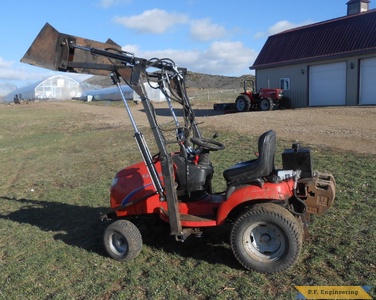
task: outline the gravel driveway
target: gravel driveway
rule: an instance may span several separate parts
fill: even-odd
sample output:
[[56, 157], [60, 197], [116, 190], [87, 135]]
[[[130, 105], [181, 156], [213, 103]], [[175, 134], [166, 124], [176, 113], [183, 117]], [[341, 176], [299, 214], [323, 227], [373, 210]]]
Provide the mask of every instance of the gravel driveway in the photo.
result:
[[[279, 138], [292, 141], [298, 140], [304, 145], [318, 145], [361, 153], [376, 154], [376, 106], [306, 108], [286, 110], [279, 110], [264, 112], [253, 112], [226, 114], [214, 110], [212, 105], [198, 104], [194, 106], [198, 122], [203, 122], [207, 125], [213, 126], [216, 131], [231, 129], [246, 134], [259, 135], [270, 128], [275, 130]], [[101, 123], [109, 124], [124, 125], [130, 124], [125, 109], [112, 106], [101, 106], [78, 103], [73, 101], [65, 102], [50, 102], [37, 106], [78, 111], [92, 115], [92, 120], [97, 125]], [[153, 104], [160, 123], [166, 122], [171, 119], [166, 102]], [[132, 102], [131, 109], [137, 122], [141, 126], [147, 126], [147, 120], [141, 104], [134, 106]]]
[[[299, 141], [304, 145], [319, 145], [362, 153], [376, 154], [376, 106], [344, 107], [328, 107], [306, 108], [286, 110], [279, 110], [263, 112], [256, 111], [252, 112], [224, 114], [223, 112], [214, 111], [211, 107], [199, 106], [195, 108], [198, 121], [214, 127], [218, 132], [229, 129], [257, 136], [270, 129], [275, 130], [279, 138], [292, 141]], [[164, 104], [155, 104], [157, 114], [162, 115], [163, 109], [158, 108], [164, 106]]]

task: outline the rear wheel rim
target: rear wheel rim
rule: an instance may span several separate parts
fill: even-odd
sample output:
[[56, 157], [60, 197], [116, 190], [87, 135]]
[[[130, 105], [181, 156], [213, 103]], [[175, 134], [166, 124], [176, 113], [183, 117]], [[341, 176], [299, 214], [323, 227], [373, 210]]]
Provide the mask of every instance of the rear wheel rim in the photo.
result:
[[237, 104], [237, 108], [239, 111], [243, 111], [245, 107], [245, 101], [243, 99], [239, 99], [241, 100], [238, 100]]
[[248, 227], [245, 231], [243, 235], [242, 242], [245, 250], [249, 256], [256, 260], [261, 262], [268, 263], [273, 262], [277, 260], [282, 256], [286, 249], [286, 239], [282, 231], [275, 225], [263, 222], [257, 222]]

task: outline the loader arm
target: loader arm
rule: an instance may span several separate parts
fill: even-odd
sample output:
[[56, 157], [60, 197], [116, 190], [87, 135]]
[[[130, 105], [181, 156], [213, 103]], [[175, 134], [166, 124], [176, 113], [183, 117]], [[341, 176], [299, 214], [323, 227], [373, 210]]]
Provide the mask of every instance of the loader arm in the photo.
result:
[[[146, 69], [151, 66], [154, 68], [174, 73], [171, 86], [179, 97], [187, 97], [183, 90], [180, 81], [175, 79], [185, 74], [186, 69], [178, 69], [173, 65], [155, 61], [151, 62], [143, 58], [139, 58], [130, 53], [121, 50], [120, 46], [110, 40], [105, 43], [99, 42], [61, 33], [47, 23], [42, 29], [20, 62], [52, 70], [97, 75], [110, 75], [114, 82], [118, 87], [134, 129], [134, 136], [153, 182], [155, 188], [160, 197], [160, 201], [167, 201], [171, 233], [179, 240], [183, 240], [185, 235], [181, 225], [180, 215], [178, 207], [178, 200], [174, 183], [174, 170], [171, 156], [167, 149], [164, 137], [158, 125], [151, 102], [147, 95], [143, 83], [144, 78], [148, 75]], [[119, 76], [123, 79], [140, 97], [159, 151], [162, 170], [163, 185], [153, 163], [151, 154], [142, 134], [138, 129], [120, 86]], [[194, 119], [194, 116], [189, 104], [182, 98], [181, 104], [183, 105], [188, 125], [192, 130], [194, 136], [201, 136]]]

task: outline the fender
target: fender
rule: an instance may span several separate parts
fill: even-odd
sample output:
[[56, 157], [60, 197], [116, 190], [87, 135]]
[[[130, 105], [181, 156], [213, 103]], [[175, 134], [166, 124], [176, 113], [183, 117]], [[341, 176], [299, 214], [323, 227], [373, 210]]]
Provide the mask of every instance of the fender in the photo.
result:
[[282, 181], [278, 183], [272, 183], [268, 182], [264, 184], [262, 188], [258, 186], [254, 185], [245, 185], [237, 187], [235, 191], [231, 194], [225, 202], [219, 207], [217, 215], [217, 224], [219, 225], [223, 224], [231, 211], [238, 206], [247, 202], [260, 201], [268, 201], [272, 200], [277, 201], [285, 201], [293, 196], [293, 189], [294, 183], [292, 179], [287, 181]]

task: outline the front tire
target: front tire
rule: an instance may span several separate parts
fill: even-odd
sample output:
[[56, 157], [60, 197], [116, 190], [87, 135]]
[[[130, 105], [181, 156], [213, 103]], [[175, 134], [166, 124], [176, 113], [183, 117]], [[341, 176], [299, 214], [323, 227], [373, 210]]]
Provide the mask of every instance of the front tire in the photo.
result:
[[269, 111], [273, 110], [273, 108], [274, 104], [272, 99], [268, 98], [263, 98], [262, 100], [261, 98], [260, 105], [260, 110], [263, 111]]
[[291, 102], [289, 98], [287, 97], [282, 97], [278, 102], [278, 106], [280, 110], [288, 109], [291, 108]]
[[138, 256], [141, 251], [142, 247], [142, 237], [140, 232], [138, 228], [131, 222], [127, 220], [117, 220], [111, 224], [107, 227], [104, 233], [104, 245], [107, 252], [109, 256], [118, 261], [128, 261], [133, 259]]
[[288, 211], [284, 208], [278, 205], [270, 203], [255, 204], [249, 211], [239, 217], [233, 227], [231, 234], [231, 246], [234, 254], [237, 259], [246, 269], [253, 270], [263, 273], [274, 273], [282, 271], [293, 265], [297, 260], [301, 252], [303, 238], [301, 225], [297, 219]]

